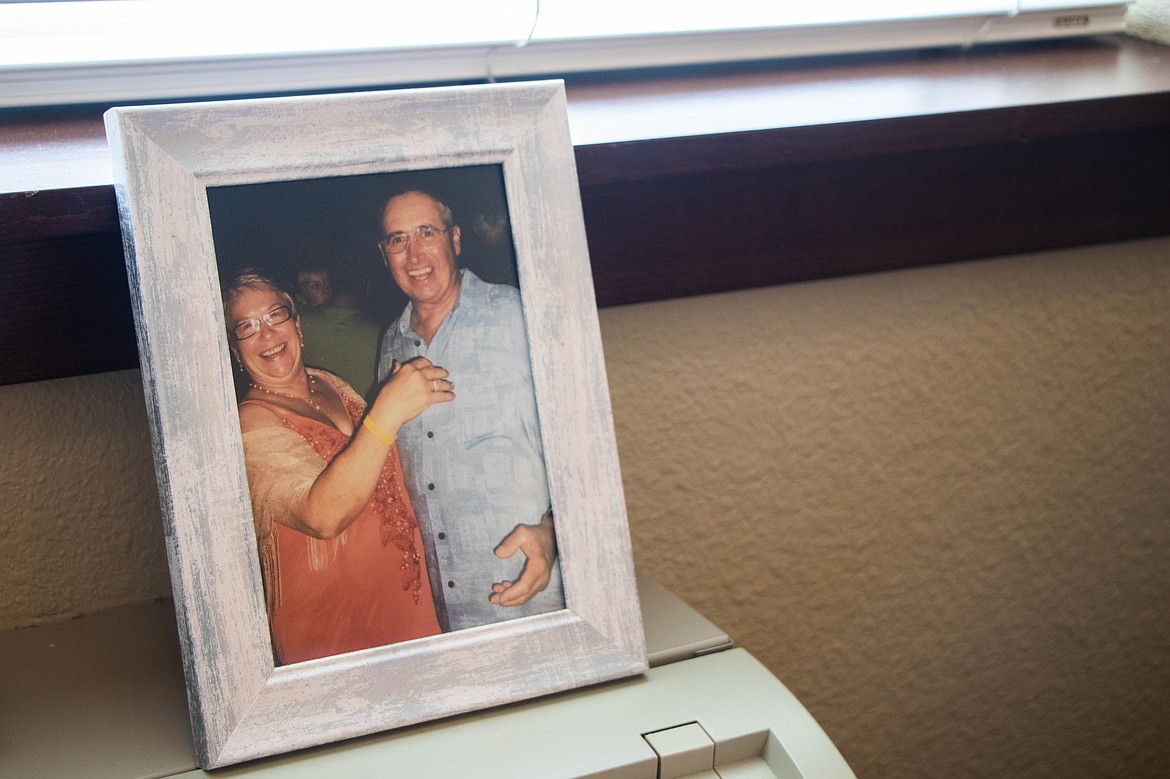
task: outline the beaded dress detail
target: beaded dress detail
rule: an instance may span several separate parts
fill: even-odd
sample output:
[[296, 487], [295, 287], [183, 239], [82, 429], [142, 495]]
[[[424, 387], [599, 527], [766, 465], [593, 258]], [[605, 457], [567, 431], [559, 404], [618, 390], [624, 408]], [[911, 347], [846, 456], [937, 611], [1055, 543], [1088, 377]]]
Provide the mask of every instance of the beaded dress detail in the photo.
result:
[[[240, 404], [257, 404], [274, 414], [282, 424], [251, 429], [242, 436], [275, 658], [282, 665], [436, 634], [440, 630], [429, 585], [419, 528], [403, 480], [397, 448], [391, 447], [370, 500], [345, 531], [330, 539], [316, 538], [286, 523], [292, 509], [307, 495], [324, 469], [346, 446], [352, 437], [323, 422], [291, 412], [264, 399], [247, 399]], [[311, 374], [337, 390], [355, 430], [365, 411], [363, 401], [345, 383], [328, 373], [310, 369]]]
[[[402, 589], [410, 591], [415, 604], [419, 603], [421, 595], [421, 554], [415, 539], [418, 524], [409, 506], [409, 499], [404, 497], [404, 489], [400, 475], [401, 469], [397, 447], [392, 446], [371, 499], [371, 505], [381, 519], [381, 538], [383, 544], [392, 544], [404, 553], [400, 569], [402, 573]], [[322, 459], [329, 463], [351, 439], [334, 428], [303, 417], [291, 418], [281, 414], [281, 421], [287, 427], [302, 436]], [[346, 410], [356, 429], [362, 418], [364, 409], [350, 398], [347, 393], [342, 392], [341, 396], [345, 404]]]

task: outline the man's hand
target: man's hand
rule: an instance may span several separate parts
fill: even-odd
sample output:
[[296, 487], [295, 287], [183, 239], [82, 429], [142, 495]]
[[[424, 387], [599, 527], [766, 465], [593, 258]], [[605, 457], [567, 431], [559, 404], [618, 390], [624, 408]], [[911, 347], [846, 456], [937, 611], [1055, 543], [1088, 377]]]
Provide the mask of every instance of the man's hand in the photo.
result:
[[526, 562], [519, 578], [515, 581], [503, 581], [493, 585], [489, 601], [494, 604], [507, 607], [523, 605], [547, 587], [550, 581], [552, 567], [557, 551], [552, 515], [550, 510], [542, 518], [538, 525], [521, 524], [516, 526], [495, 549], [494, 553], [501, 558], [511, 558], [518, 550], [526, 556]]

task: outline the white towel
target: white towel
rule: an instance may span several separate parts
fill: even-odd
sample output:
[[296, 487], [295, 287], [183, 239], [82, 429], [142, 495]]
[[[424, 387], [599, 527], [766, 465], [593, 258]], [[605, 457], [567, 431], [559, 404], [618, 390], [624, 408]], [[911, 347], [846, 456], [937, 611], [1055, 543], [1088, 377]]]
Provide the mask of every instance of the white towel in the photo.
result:
[[1127, 10], [1125, 19], [1127, 32], [1132, 35], [1156, 42], [1170, 45], [1170, 0], [1136, 0]]

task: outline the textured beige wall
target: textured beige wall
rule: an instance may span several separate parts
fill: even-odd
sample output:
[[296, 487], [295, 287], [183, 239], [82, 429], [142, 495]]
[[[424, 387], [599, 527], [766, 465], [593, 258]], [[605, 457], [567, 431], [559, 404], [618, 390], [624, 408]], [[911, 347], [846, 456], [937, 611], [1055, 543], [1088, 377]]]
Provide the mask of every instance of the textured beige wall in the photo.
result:
[[637, 563], [728, 631], [779, 676], [814, 714], [861, 777], [1149, 777], [1170, 775], [1170, 469], [1170, 240], [865, 277], [604, 311], [603, 333]]
[[[605, 310], [601, 319], [637, 563], [713, 619], [776, 672], [816, 716], [861, 777], [1162, 777], [1170, 767], [1170, 622], [1168, 618], [1170, 530], [1170, 239]], [[0, 533], [6, 552], [0, 626], [27, 623], [164, 595], [168, 588], [138, 373], [126, 372], [0, 389]]]
[[0, 629], [45, 621], [169, 595], [170, 588], [141, 379], [138, 370], [0, 387], [0, 536], [5, 557], [0, 570]]

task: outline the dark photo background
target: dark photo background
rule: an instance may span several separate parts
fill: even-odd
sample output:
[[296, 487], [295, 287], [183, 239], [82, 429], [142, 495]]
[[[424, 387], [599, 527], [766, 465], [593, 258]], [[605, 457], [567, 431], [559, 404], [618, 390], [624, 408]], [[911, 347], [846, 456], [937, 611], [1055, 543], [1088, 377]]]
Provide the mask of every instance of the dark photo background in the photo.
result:
[[402, 311], [406, 301], [383, 264], [377, 242], [380, 238], [381, 209], [390, 194], [414, 187], [428, 191], [448, 203], [461, 230], [462, 251], [458, 262], [487, 281], [519, 286], [501, 165], [480, 166], [314, 179], [207, 188], [207, 194], [220, 279], [225, 279], [242, 267], [259, 267], [275, 273], [294, 286], [298, 270], [320, 264], [329, 269], [334, 286], [341, 286], [357, 298], [365, 314], [384, 328]]

